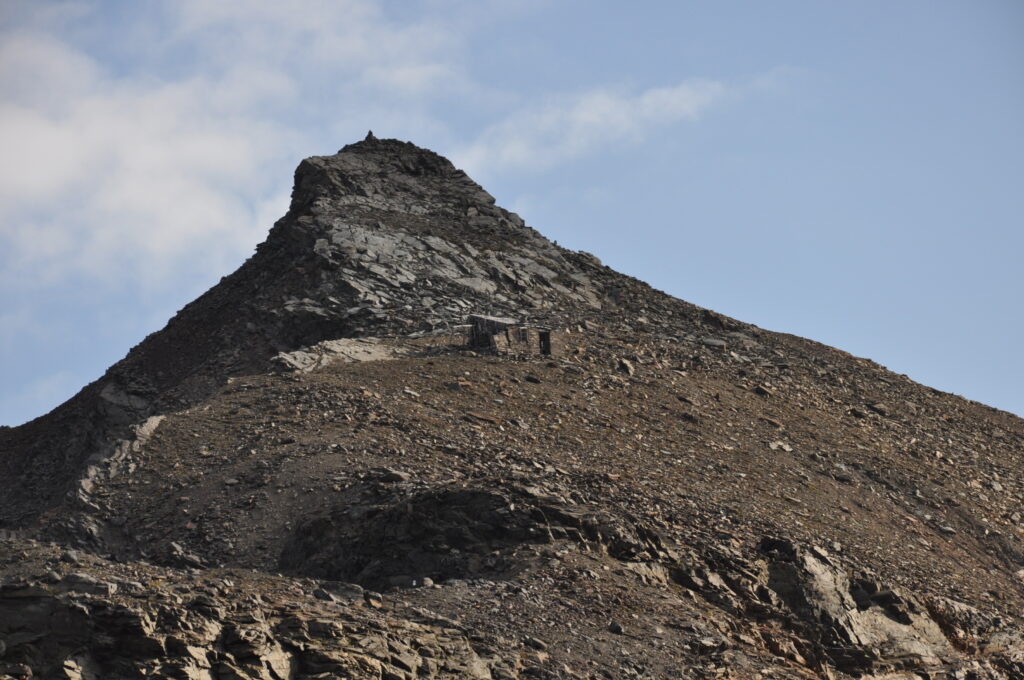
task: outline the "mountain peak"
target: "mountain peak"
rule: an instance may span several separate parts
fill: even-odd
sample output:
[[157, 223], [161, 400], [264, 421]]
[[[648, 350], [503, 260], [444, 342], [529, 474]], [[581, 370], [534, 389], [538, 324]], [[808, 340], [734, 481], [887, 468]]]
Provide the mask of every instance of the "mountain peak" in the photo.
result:
[[[296, 169], [291, 206], [247, 262], [174, 316], [164, 329], [150, 335], [103, 376], [58, 410], [77, 421], [92, 419], [75, 442], [62, 442], [62, 452], [36, 439], [40, 461], [66, 456], [72, 470], [97, 454], [97, 441], [117, 441], [155, 414], [196, 404], [232, 376], [266, 372], [275, 355], [334, 339], [367, 336], [405, 336], [453, 327], [474, 313], [543, 321], [576, 317], [603, 307], [608, 273], [593, 257], [564, 250], [525, 225], [520, 217], [495, 205], [494, 198], [442, 155], [407, 142], [370, 135], [332, 155], [307, 158]], [[17, 515], [60, 488], [27, 472], [23, 498], [9, 505], [8, 512]]]
[[[432, 151], [372, 135], [333, 154], [301, 162], [291, 208], [245, 264], [193, 302], [79, 395], [47, 416], [0, 434], [0, 677], [352, 677], [517, 678], [594, 677], [964, 678], [999, 680], [1024, 677], [1022, 470], [1024, 420], [924, 387], [868, 361], [806, 340], [755, 328], [680, 301], [553, 243], [501, 208], [464, 173]], [[487, 357], [472, 336], [494, 343]]]
[[447, 159], [433, 151], [417, 145], [412, 142], [393, 138], [378, 138], [370, 130], [364, 139], [347, 144], [340, 149], [337, 155], [345, 153], [391, 155], [389, 156], [406, 155], [425, 155], [451, 165]]
[[391, 168], [399, 171], [412, 172], [429, 169], [441, 174], [458, 172], [449, 160], [433, 151], [419, 146], [411, 142], [392, 138], [377, 138], [371, 131], [363, 140], [347, 144], [339, 150], [336, 156], [348, 154], [365, 158], [374, 157], [383, 164], [391, 164]]
[[331, 156], [313, 156], [302, 161], [296, 170], [290, 213], [317, 211], [320, 203], [319, 210], [336, 210], [340, 205], [370, 207], [419, 213], [435, 211], [451, 212], [452, 208], [462, 213], [479, 204], [493, 206], [495, 199], [444, 157], [432, 151], [401, 140], [376, 138], [371, 132], [364, 140], [347, 145]]
[[278, 252], [292, 265], [320, 272], [316, 286], [290, 292], [302, 298], [346, 300], [345, 314], [359, 306], [408, 312], [392, 332], [415, 330], [436, 324], [440, 308], [451, 313], [440, 314], [442, 324], [456, 322], [470, 309], [517, 315], [579, 304], [600, 308], [599, 295], [579, 266], [568, 261], [573, 255], [526, 226], [520, 217], [497, 206], [493, 197], [443, 156], [405, 141], [376, 138], [370, 132], [364, 140], [346, 146], [333, 156], [315, 156], [302, 161], [296, 171], [291, 208], [259, 249], [262, 267], [274, 269], [283, 263], [268, 254]]
[[261, 370], [275, 354], [331, 339], [359, 336], [406, 335], [459, 325], [471, 312], [524, 319], [576, 318], [607, 306], [606, 293], [624, 288], [619, 274], [613, 284], [603, 280], [610, 274], [595, 257], [563, 249], [526, 225], [520, 217], [496, 205], [494, 198], [445, 157], [406, 141], [376, 138], [371, 132], [362, 140], [346, 146], [333, 155], [305, 158], [296, 169], [291, 206], [245, 265], [183, 310], [160, 332], [143, 342], [138, 354], [178, 333], [203, 336], [208, 344], [196, 358], [203, 366], [163, 372], [160, 383], [174, 383], [176, 374], [185, 373], [188, 381], [213, 376], [216, 383], [241, 370]]

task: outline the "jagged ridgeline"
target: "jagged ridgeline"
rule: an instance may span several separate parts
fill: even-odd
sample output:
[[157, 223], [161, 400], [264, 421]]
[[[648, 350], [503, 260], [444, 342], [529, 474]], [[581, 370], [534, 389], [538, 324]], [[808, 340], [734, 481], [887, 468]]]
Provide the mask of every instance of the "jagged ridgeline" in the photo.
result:
[[1010, 414], [921, 386], [870, 361], [806, 340], [757, 328], [666, 295], [542, 237], [441, 156], [412, 144], [370, 137], [333, 155], [306, 159], [297, 168], [291, 206], [253, 256], [60, 408], [19, 428], [0, 428], [0, 678], [186, 678], [191, 680], [677, 678], [884, 680], [1024, 679], [1024, 468], [1024, 422]]

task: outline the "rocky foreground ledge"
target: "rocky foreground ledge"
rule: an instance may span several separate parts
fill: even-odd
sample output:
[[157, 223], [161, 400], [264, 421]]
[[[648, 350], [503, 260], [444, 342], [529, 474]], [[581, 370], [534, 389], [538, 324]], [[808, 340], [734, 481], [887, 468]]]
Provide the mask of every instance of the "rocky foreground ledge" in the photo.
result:
[[374, 678], [397, 680], [420, 678], [517, 678], [522, 665], [516, 654], [502, 654], [500, 641], [477, 638], [458, 624], [351, 584], [292, 579], [243, 570], [177, 570], [138, 564], [114, 564], [87, 554], [26, 541], [7, 540], [0, 544], [6, 558], [0, 583], [0, 678], [21, 680], [34, 677], [91, 680], [146, 677], [197, 680], [293, 680], [339, 678]]
[[[6, 560], [0, 567], [0, 679], [59, 678], [82, 680], [154, 677], [193, 680], [295, 680], [341, 678], [389, 680], [643, 677], [643, 657], [620, 667], [621, 676], [549, 665], [548, 643], [538, 637], [494, 634], [502, 622], [480, 627], [444, 616], [405, 599], [411, 591], [399, 588], [386, 595], [339, 581], [289, 578], [244, 569], [169, 569], [140, 563], [118, 564], [81, 552], [25, 540], [0, 542]], [[889, 589], [864, 572], [851, 579], [839, 560], [821, 548], [803, 549], [785, 540], [765, 539], [754, 558], [726, 549], [698, 564], [692, 556], [668, 567], [656, 562], [620, 562], [640, 587], [687, 597], [678, 601], [680, 620], [706, 621], [671, 631], [612, 620], [607, 633], [622, 640], [621, 654], [638, 632], [661, 639], [678, 638], [678, 678], [812, 678], [1008, 680], [1024, 677], [1024, 638], [998, 618], [942, 597], [922, 600], [899, 589]], [[523, 594], [530, 586], [475, 579], [433, 584], [430, 580], [411, 585], [438, 591], [437, 597], [460, 600], [471, 590], [476, 603], [505, 601], [511, 588]], [[536, 552], [561, 566], [598, 563], [553, 537], [548, 549]], [[602, 527], [609, 547], [635, 554], [653, 548], [649, 540]], [[554, 525], [548, 535], [602, 536], [595, 523], [571, 522], [572, 527]], [[740, 627], [726, 622], [730, 616], [748, 620]], [[535, 572], [532, 579], [550, 580], [550, 575]], [[597, 578], [592, 568], [579, 571]]]

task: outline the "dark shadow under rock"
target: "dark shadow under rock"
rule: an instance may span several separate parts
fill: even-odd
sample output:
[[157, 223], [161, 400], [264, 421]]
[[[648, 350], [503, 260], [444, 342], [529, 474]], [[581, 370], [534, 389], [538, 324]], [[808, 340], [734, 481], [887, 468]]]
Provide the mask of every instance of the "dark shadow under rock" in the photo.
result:
[[424, 493], [383, 506], [355, 506], [335, 510], [330, 517], [313, 519], [299, 526], [282, 553], [280, 564], [283, 570], [311, 576], [355, 582], [368, 587], [381, 588], [391, 585], [412, 585], [426, 577], [439, 581], [450, 579], [503, 575], [515, 569], [509, 557], [514, 547], [531, 543], [545, 543], [550, 539], [542, 518], [535, 517], [536, 509], [532, 511], [499, 492], [476, 489], [444, 489]]
[[372, 588], [418, 585], [426, 578], [440, 582], [451, 579], [506, 579], [525, 569], [539, 552], [529, 546], [567, 541], [626, 560], [665, 555], [666, 548], [656, 534], [621, 519], [585, 513], [535, 489], [504, 488], [498, 485], [490, 488], [447, 487], [407, 496], [391, 496], [376, 505], [348, 505], [337, 508], [327, 517], [313, 518], [299, 525], [282, 552], [279, 565], [285, 572], [357, 583]]

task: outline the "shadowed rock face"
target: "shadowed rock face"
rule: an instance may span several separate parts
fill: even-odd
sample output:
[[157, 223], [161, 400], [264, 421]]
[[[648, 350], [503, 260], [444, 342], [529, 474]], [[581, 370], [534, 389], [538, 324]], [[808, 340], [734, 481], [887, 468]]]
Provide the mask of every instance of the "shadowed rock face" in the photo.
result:
[[361, 505], [346, 503], [334, 509], [329, 517], [313, 518], [300, 525], [281, 553], [280, 567], [287, 572], [355, 583], [379, 590], [395, 584], [423, 583], [424, 578], [439, 582], [455, 579], [509, 579], [529, 566], [531, 547], [570, 541], [592, 550], [626, 560], [643, 556], [671, 558], [673, 554], [660, 545], [657, 534], [649, 528], [631, 526], [607, 513], [579, 511], [566, 504], [563, 498], [539, 496], [531, 488], [510, 488], [500, 480], [487, 480], [491, 483], [476, 488], [444, 487], [409, 496], [392, 494], [385, 504]]
[[[1006, 680], [1024, 677], [1024, 469], [1024, 423], [1017, 417], [920, 386], [873, 363], [800, 338], [769, 332], [677, 300], [544, 239], [441, 156], [407, 143], [372, 138], [299, 165], [290, 209], [245, 264], [183, 310], [67, 404], [21, 428], [0, 428], [0, 677], [260, 679], [575, 678], [824, 678], [847, 680]], [[470, 318], [527, 332], [551, 328], [559, 351], [489, 354], [489, 342], [464, 344], [452, 328]]]
[[529, 516], [503, 496], [488, 490], [459, 489], [430, 492], [383, 507], [344, 507], [331, 517], [305, 523], [285, 548], [281, 557], [281, 568], [318, 577], [355, 583], [376, 589], [384, 589], [393, 584], [422, 582], [425, 577], [438, 582], [500, 574], [505, 563], [502, 553], [511, 552], [521, 544], [544, 542], [545, 536], [540, 523]]

